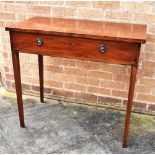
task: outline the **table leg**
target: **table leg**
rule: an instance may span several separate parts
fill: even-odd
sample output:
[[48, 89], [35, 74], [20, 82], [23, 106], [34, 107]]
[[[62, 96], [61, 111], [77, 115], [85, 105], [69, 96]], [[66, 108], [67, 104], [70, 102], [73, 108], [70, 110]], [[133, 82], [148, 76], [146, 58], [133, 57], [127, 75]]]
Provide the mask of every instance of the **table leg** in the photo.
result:
[[12, 56], [13, 66], [14, 72], [15, 84], [16, 90], [17, 100], [19, 115], [20, 125], [21, 127], [25, 127], [24, 120], [24, 112], [23, 107], [22, 92], [21, 78], [20, 71], [20, 66], [19, 57], [19, 53], [17, 51], [13, 50], [12, 52]]
[[125, 148], [127, 147], [128, 139], [129, 128], [131, 113], [133, 101], [134, 93], [136, 78], [137, 70], [138, 66], [134, 65], [131, 66], [130, 82], [129, 88], [128, 99], [126, 114], [125, 127], [124, 131], [123, 146]]
[[38, 55], [38, 59], [39, 69], [39, 74], [40, 88], [40, 100], [43, 104], [44, 100], [44, 84], [43, 71], [43, 55]]

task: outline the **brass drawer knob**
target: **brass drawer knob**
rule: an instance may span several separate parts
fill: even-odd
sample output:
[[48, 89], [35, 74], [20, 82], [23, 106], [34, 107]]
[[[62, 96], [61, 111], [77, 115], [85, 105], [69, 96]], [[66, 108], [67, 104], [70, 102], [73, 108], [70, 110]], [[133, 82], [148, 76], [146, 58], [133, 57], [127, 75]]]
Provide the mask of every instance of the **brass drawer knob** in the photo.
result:
[[36, 41], [36, 42], [38, 46], [42, 46], [44, 41], [40, 38], [39, 37]]
[[99, 48], [99, 52], [101, 53], [105, 53], [107, 49], [105, 46], [106, 45], [100, 45]]

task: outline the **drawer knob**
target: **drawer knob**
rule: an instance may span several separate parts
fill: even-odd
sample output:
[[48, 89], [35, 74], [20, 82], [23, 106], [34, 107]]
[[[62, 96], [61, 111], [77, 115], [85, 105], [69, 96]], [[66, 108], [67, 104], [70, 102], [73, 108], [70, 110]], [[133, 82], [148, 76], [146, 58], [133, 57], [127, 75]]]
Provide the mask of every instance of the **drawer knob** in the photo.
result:
[[107, 49], [106, 48], [104, 45], [100, 45], [99, 48], [99, 52], [102, 53], [106, 52]]
[[36, 42], [38, 46], [42, 46], [43, 44], [43, 40], [40, 38], [39, 37], [36, 41]]

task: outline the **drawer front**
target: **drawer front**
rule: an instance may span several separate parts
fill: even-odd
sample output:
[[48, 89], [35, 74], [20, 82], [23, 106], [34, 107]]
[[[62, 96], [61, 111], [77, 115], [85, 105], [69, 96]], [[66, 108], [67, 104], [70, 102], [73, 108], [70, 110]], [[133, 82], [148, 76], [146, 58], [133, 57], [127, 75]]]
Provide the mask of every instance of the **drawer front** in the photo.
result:
[[74, 38], [60, 37], [44, 35], [35, 34], [23, 33], [13, 32], [11, 36], [12, 37], [13, 49], [17, 50], [21, 52], [30, 53], [41, 54], [59, 57], [72, 58], [88, 60], [95, 61], [105, 62], [119, 64], [134, 64], [137, 60], [137, 58], [139, 54], [139, 49], [137, 45], [138, 44], [120, 42], [112, 41], [104, 41], [94, 40], [82, 39]]

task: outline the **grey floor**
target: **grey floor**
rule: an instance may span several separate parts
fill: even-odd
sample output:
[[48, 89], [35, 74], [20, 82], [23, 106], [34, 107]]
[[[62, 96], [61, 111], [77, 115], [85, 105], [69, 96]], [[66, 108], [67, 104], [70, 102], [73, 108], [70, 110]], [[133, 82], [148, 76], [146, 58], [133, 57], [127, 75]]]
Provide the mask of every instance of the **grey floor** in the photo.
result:
[[144, 115], [138, 114], [132, 114], [130, 134], [129, 139], [129, 147], [125, 149], [121, 148], [122, 142], [122, 138], [124, 126], [124, 112], [115, 111], [106, 109], [80, 105], [79, 104], [56, 101], [57, 100], [46, 100], [46, 103], [43, 104], [39, 102], [38, 98], [33, 98], [28, 96], [24, 98], [25, 114], [25, 118], [26, 128], [20, 128], [19, 126], [17, 108], [16, 104], [16, 100], [13, 93], [3, 92], [0, 96], [0, 153], [155, 153], [155, 117], [151, 116]]

